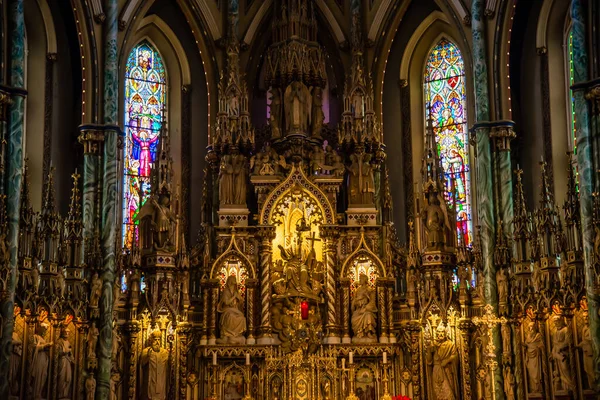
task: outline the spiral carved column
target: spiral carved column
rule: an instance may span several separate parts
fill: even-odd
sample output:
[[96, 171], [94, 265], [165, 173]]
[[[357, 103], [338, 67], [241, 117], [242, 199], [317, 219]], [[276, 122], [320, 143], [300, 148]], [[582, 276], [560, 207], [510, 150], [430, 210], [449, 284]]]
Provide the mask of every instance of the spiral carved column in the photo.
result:
[[128, 398], [132, 400], [136, 398], [137, 374], [137, 354], [136, 347], [138, 336], [139, 331], [140, 333], [140, 328], [138, 323], [134, 321], [129, 323], [125, 325], [125, 330], [128, 334], [129, 340], [129, 373], [128, 371], [129, 379], [128, 378], [129, 383]]
[[272, 343], [271, 311], [271, 282], [270, 269], [272, 261], [272, 241], [275, 237], [275, 229], [271, 227], [259, 227], [259, 234], [261, 239], [260, 248], [260, 276], [261, 314], [260, 335], [258, 339], [258, 344], [268, 344]]
[[470, 365], [469, 348], [471, 341], [471, 337], [472, 323], [469, 321], [464, 321], [459, 323], [459, 328], [462, 337], [461, 354], [463, 370], [462, 373], [463, 395], [465, 399], [471, 398], [471, 382]]
[[208, 284], [206, 280], [201, 280], [202, 300], [202, 311], [203, 309], [202, 318], [202, 327], [200, 341], [200, 345], [207, 345], [209, 318], [209, 288]]
[[209, 323], [208, 340], [208, 344], [212, 345], [216, 344], [216, 340], [217, 314], [217, 307], [219, 299], [219, 280], [209, 280], [209, 286], [211, 294], [210, 309], [209, 311], [210, 315]]
[[390, 343], [396, 343], [396, 336], [394, 332], [394, 328], [393, 323], [394, 319], [393, 314], [393, 307], [394, 285], [394, 279], [393, 278], [389, 279], [388, 278], [387, 295], [388, 319], [388, 334]]
[[249, 279], [246, 281], [247, 295], [247, 306], [246, 310], [247, 324], [247, 330], [248, 332], [246, 344], [256, 344], [256, 341], [254, 333], [255, 326], [254, 322], [255, 318], [254, 313], [255, 299], [256, 287], [258, 283], [256, 279]]
[[331, 227], [321, 227], [321, 235], [325, 242], [324, 251], [325, 249], [326, 275], [327, 312], [326, 334], [325, 343], [340, 343], [339, 328], [337, 316], [337, 301], [336, 278], [336, 272], [335, 265], [337, 250], [337, 241], [339, 234], [335, 228]]
[[188, 341], [191, 330], [189, 324], [184, 322], [179, 324], [177, 328], [179, 348], [179, 400], [187, 400], [187, 365]]
[[388, 321], [388, 317], [389, 313], [386, 292], [387, 291], [386, 284], [387, 284], [386, 280], [382, 278], [378, 278], [376, 284], [377, 290], [378, 304], [380, 320], [380, 328], [379, 343], [388, 343], [389, 339], [388, 328], [389, 330]]
[[350, 280], [347, 278], [342, 278], [339, 280], [342, 291], [342, 310], [341, 314], [342, 322], [342, 343], [351, 343], [350, 330]]

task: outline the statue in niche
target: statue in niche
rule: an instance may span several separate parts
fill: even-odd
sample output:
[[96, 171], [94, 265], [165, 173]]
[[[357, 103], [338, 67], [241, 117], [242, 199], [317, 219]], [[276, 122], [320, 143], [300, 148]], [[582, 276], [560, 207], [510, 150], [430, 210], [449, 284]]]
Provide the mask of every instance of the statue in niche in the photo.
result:
[[313, 90], [312, 103], [312, 112], [311, 110], [312, 118], [312, 137], [319, 139], [321, 138], [321, 132], [323, 125], [325, 116], [322, 108], [323, 104], [323, 89], [317, 85]]
[[87, 340], [87, 356], [88, 360], [97, 358], [95, 352], [98, 339], [99, 335], [99, 331], [97, 327], [95, 322], [93, 322], [88, 331]]
[[591, 338], [591, 334], [589, 324], [589, 314], [586, 312], [583, 317], [583, 325], [580, 335], [581, 339], [577, 347], [581, 349], [582, 353], [583, 364], [583, 368], [586, 375], [589, 388], [592, 388], [594, 384], [595, 378], [594, 361], [593, 346]]
[[169, 195], [162, 193], [158, 196], [151, 196], [150, 201], [147, 201], [138, 216], [138, 221], [147, 215], [151, 215], [152, 217], [151, 223], [154, 228], [153, 235], [153, 249], [161, 251], [174, 251], [174, 246], [173, 239], [174, 227], [176, 220], [175, 214], [171, 211]]
[[281, 138], [281, 129], [280, 125], [281, 113], [281, 98], [280, 93], [278, 88], [273, 88], [271, 93], [270, 116], [269, 120], [271, 128], [271, 139], [277, 139]]
[[[321, 290], [321, 283], [311, 280], [314, 269], [320, 264], [316, 259], [316, 253], [313, 246], [312, 250], [303, 262], [301, 255], [291, 249], [287, 249], [279, 245], [282, 259], [285, 260], [285, 265], [282, 266], [284, 278], [286, 283], [285, 289], [282, 294], [286, 296], [302, 296], [317, 300], [319, 300], [319, 294]], [[301, 248], [301, 244], [297, 247]]]
[[541, 378], [543, 369], [544, 345], [542, 336], [538, 330], [537, 325], [534, 321], [529, 321], [527, 325], [527, 331], [525, 335], [524, 345], [525, 351], [525, 363], [527, 372], [529, 393], [542, 393], [542, 382]]
[[350, 191], [349, 202], [352, 204], [373, 205], [374, 201], [374, 192], [375, 194], [373, 168], [371, 164], [372, 155], [361, 150], [350, 155], [351, 165], [347, 167], [349, 174], [349, 187]]
[[515, 396], [514, 389], [516, 383], [514, 375], [512, 372], [511, 367], [508, 365], [503, 368], [504, 386], [504, 392], [507, 400], [515, 400]]
[[93, 373], [86, 378], [85, 382], [86, 400], [94, 400], [95, 398], [96, 381], [94, 377]]
[[161, 331], [155, 331], [150, 334], [148, 345], [142, 352], [140, 359], [140, 370], [141, 374], [140, 385], [140, 399], [147, 400], [165, 400], [167, 396], [167, 390], [168, 364], [169, 355], [168, 351], [161, 346]]
[[48, 375], [49, 362], [50, 360], [49, 351], [53, 344], [52, 342], [47, 342], [45, 337], [49, 327], [45, 322], [39, 325], [37, 332], [33, 336], [31, 346], [31, 356], [30, 360], [31, 370], [30, 370], [32, 397], [34, 400], [38, 400], [47, 397], [43, 394]]
[[446, 330], [443, 326], [439, 326], [436, 332], [435, 342], [428, 345], [426, 357], [428, 367], [428, 380], [433, 400], [456, 400], [460, 399], [458, 380], [458, 352], [456, 346], [447, 336]]
[[321, 145], [314, 145], [311, 154], [311, 158], [310, 162], [311, 168], [311, 174], [317, 175], [322, 173], [325, 165], [325, 153]]
[[111, 374], [110, 385], [110, 395], [109, 399], [112, 400], [118, 400], [119, 386], [120, 386], [121, 376], [120, 372], [117, 370], [113, 370]]
[[281, 400], [281, 383], [278, 379], [274, 379], [271, 386], [272, 388], [272, 400]]
[[443, 248], [446, 243], [446, 237], [445, 233], [446, 229], [451, 229], [447, 211], [442, 205], [446, 204], [442, 201], [440, 201], [440, 196], [434, 191], [430, 191], [427, 195], [427, 204], [424, 211], [425, 229], [427, 236], [427, 248], [430, 250], [439, 250]]
[[307, 133], [307, 123], [309, 116], [309, 95], [308, 90], [304, 84], [298, 81], [294, 81], [286, 89], [284, 97], [286, 128], [287, 134], [299, 132]]
[[509, 354], [513, 351], [511, 351], [512, 346], [511, 345], [511, 329], [509, 325], [510, 324], [505, 323], [501, 325], [501, 333], [503, 348], [503, 353], [507, 354]]
[[496, 276], [498, 292], [499, 304], [507, 304], [508, 296], [508, 277], [507, 273], [505, 269], [501, 269], [497, 271]]
[[68, 331], [63, 327], [60, 332], [60, 337], [57, 342], [58, 364], [58, 381], [57, 383], [58, 399], [71, 399], [70, 394], [73, 375], [74, 358], [73, 358], [71, 345], [68, 339]]
[[354, 295], [352, 302], [352, 313], [351, 322], [354, 335], [352, 341], [359, 343], [367, 343], [376, 341], [377, 312], [376, 299], [376, 292], [369, 287], [368, 279], [365, 274], [361, 274], [359, 278], [359, 285]]
[[567, 326], [563, 317], [559, 315], [554, 315], [552, 319], [553, 327], [551, 336], [552, 342], [552, 356], [555, 362], [554, 364], [559, 374], [560, 380], [560, 385], [563, 390], [575, 391], [575, 385], [572, 374], [570, 358], [570, 347], [572, 344], [572, 337], [568, 326]]
[[23, 350], [23, 343], [16, 331], [13, 331], [12, 338], [12, 349], [10, 361], [9, 372], [9, 376], [10, 391], [12, 395], [19, 395], [19, 387], [21, 371], [21, 365]]
[[238, 205], [245, 206], [246, 202], [246, 160], [237, 147], [233, 147], [230, 155], [224, 155], [221, 162], [219, 177], [220, 181], [219, 188], [219, 196], [221, 205]]
[[325, 379], [322, 384], [322, 400], [332, 400], [331, 397], [331, 383], [329, 379]]
[[238, 290], [237, 280], [235, 276], [228, 276], [225, 287], [222, 293], [217, 307], [217, 311], [222, 314], [220, 321], [220, 338], [218, 342], [224, 344], [245, 344], [245, 339], [243, 334], [246, 330], [246, 319], [241, 310], [243, 304], [243, 300]]
[[271, 148], [270, 144], [266, 143], [262, 150], [257, 154], [251, 158], [250, 163], [250, 168], [253, 175], [275, 175], [279, 174], [280, 170], [279, 156], [275, 150]]
[[90, 286], [90, 307], [94, 308], [98, 308], [100, 298], [102, 290], [102, 281], [96, 271], [92, 276]]

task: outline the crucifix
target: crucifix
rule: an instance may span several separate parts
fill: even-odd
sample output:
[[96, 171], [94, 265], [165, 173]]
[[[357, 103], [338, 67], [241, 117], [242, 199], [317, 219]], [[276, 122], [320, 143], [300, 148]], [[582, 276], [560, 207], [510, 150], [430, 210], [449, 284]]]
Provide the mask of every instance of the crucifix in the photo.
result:
[[495, 400], [495, 380], [493, 375], [498, 366], [498, 362], [496, 360], [496, 347], [493, 342], [493, 330], [497, 325], [506, 323], [509, 321], [504, 317], [497, 318], [493, 311], [493, 305], [487, 304], [484, 308], [484, 315], [481, 317], [474, 317], [472, 321], [477, 326], [483, 326], [487, 327], [487, 334], [488, 338], [486, 348], [486, 364], [490, 370], [492, 386], [492, 398]]
[[320, 238], [316, 238], [316, 234], [315, 232], [311, 232], [311, 236], [306, 239], [307, 240], [311, 242], [311, 248], [315, 248], [314, 247], [316, 241], [321, 241], [321, 239]]

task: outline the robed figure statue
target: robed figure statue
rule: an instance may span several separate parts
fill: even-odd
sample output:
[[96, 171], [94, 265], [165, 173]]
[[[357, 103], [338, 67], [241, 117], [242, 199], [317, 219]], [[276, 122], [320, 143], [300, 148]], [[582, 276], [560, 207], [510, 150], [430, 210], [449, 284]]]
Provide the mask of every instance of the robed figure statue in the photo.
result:
[[158, 330], [150, 334], [148, 346], [142, 352], [140, 359], [140, 370], [141, 374], [140, 385], [140, 400], [165, 400], [167, 397], [167, 379], [169, 375], [168, 371], [169, 359], [169, 354], [167, 350], [161, 347], [161, 334]]
[[243, 334], [246, 330], [246, 319], [241, 309], [243, 304], [243, 300], [238, 290], [237, 280], [235, 276], [228, 276], [226, 283], [217, 306], [217, 311], [222, 314], [220, 321], [220, 334], [219, 343], [232, 344], [245, 344], [245, 338]]
[[439, 327], [436, 333], [436, 340], [427, 348], [428, 380], [428, 386], [432, 400], [459, 400], [461, 397], [459, 392], [458, 379], [458, 351], [456, 346], [447, 336], [445, 328]]
[[49, 351], [53, 344], [52, 342], [47, 342], [45, 336], [48, 330], [48, 325], [43, 323], [39, 327], [37, 333], [33, 335], [31, 346], [31, 355], [30, 362], [31, 368], [30, 373], [32, 382], [31, 387], [33, 400], [39, 400], [47, 397], [44, 392], [48, 376], [49, 362], [50, 362]]
[[351, 322], [354, 335], [352, 341], [361, 343], [376, 342], [376, 331], [377, 319], [376, 315], [377, 311], [375, 291], [370, 288], [368, 283], [368, 279], [365, 274], [361, 274], [359, 278], [359, 285], [354, 295], [352, 302], [352, 313]]

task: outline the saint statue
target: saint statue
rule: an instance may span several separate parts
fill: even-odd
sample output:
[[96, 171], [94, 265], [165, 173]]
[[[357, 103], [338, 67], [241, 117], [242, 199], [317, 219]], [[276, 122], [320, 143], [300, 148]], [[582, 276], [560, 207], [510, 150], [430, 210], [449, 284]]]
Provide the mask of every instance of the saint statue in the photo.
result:
[[98, 339], [99, 335], [99, 331], [97, 327], [95, 322], [93, 322], [88, 331], [87, 340], [87, 356], [88, 360], [97, 358], [95, 352]]
[[221, 205], [246, 205], [246, 187], [247, 183], [246, 168], [246, 160], [236, 147], [233, 147], [230, 155], [223, 155], [221, 162], [219, 176], [219, 199]]
[[35, 400], [46, 398], [44, 391], [48, 375], [49, 361], [50, 361], [49, 350], [53, 344], [52, 342], [46, 342], [45, 336], [48, 330], [48, 326], [45, 322], [39, 325], [37, 332], [33, 336], [31, 346], [31, 368], [30, 372], [32, 397]]
[[431, 369], [428, 371], [430, 392], [433, 400], [456, 400], [460, 399], [458, 383], [458, 352], [456, 346], [447, 336], [445, 328], [441, 326], [437, 329], [435, 342], [430, 345], [427, 351], [427, 362]]
[[582, 353], [583, 363], [583, 368], [587, 377], [588, 384], [588, 388], [592, 388], [594, 384], [595, 378], [593, 346], [591, 338], [589, 323], [589, 316], [586, 312], [583, 319], [584, 321], [580, 336], [581, 339], [577, 347], [581, 349]]
[[529, 393], [542, 393], [542, 384], [541, 380], [543, 365], [543, 359], [544, 345], [542, 336], [538, 330], [537, 325], [534, 321], [530, 321], [527, 326], [527, 331], [525, 335], [524, 345], [525, 351], [525, 361], [527, 373]]
[[322, 399], [325, 400], [332, 400], [331, 397], [331, 383], [329, 379], [325, 379], [322, 384]]
[[272, 94], [270, 108], [270, 118], [269, 118], [271, 129], [271, 139], [277, 139], [281, 138], [280, 117], [281, 119], [281, 97], [278, 88], [272, 88]]
[[140, 370], [141, 374], [140, 385], [140, 399], [145, 400], [165, 400], [167, 397], [167, 390], [168, 364], [169, 354], [167, 350], [161, 347], [161, 335], [160, 331], [155, 331], [150, 334], [148, 347], [142, 350], [140, 358]]
[[91, 278], [90, 289], [90, 299], [89, 303], [90, 307], [94, 308], [98, 308], [99, 300], [101, 295], [102, 289], [102, 281], [99, 277], [98, 273], [96, 271]]
[[294, 133], [299, 131], [305, 133], [307, 128], [307, 123], [309, 116], [308, 106], [309, 96], [308, 90], [304, 84], [298, 81], [294, 81], [289, 85], [285, 91], [284, 100], [285, 110], [286, 130], [287, 134]]
[[243, 305], [243, 300], [238, 290], [237, 280], [235, 276], [228, 276], [226, 283], [217, 306], [217, 311], [222, 314], [220, 321], [220, 336], [219, 343], [224, 343], [245, 344], [245, 339], [243, 334], [246, 330], [246, 318], [241, 310]]
[[554, 364], [559, 374], [562, 389], [575, 392], [575, 385], [572, 373], [570, 359], [570, 347], [572, 343], [571, 333], [562, 316], [558, 315], [554, 315], [552, 319], [553, 325], [553, 329], [551, 337], [552, 341], [552, 356], [555, 362]]
[[507, 304], [508, 296], [508, 277], [507, 273], [505, 269], [501, 269], [497, 271], [496, 276], [498, 292], [499, 302], [501, 304]]
[[312, 103], [312, 112], [311, 110], [312, 118], [312, 138], [321, 138], [321, 131], [323, 126], [324, 120], [324, 113], [322, 108], [323, 104], [323, 89], [317, 85], [313, 90]]
[[349, 185], [350, 193], [349, 200], [351, 204], [373, 205], [374, 201], [374, 192], [375, 194], [373, 168], [371, 164], [372, 155], [361, 151], [359, 151], [350, 155], [351, 165], [347, 167], [349, 174]]
[[219, 171], [219, 199], [221, 204], [224, 205], [234, 204], [234, 183], [233, 168], [231, 158], [233, 158], [229, 155], [224, 155], [221, 160]]
[[510, 366], [505, 366], [503, 371], [504, 383], [504, 389], [506, 400], [515, 400], [515, 394], [514, 390], [515, 384], [515, 379], [514, 375], [511, 370]]
[[85, 381], [86, 399], [87, 400], [94, 400], [95, 398], [96, 381], [93, 375], [94, 374], [89, 374]]
[[23, 343], [16, 331], [13, 331], [12, 338], [12, 351], [10, 360], [9, 373], [8, 377], [10, 386], [10, 391], [12, 395], [19, 395], [19, 385], [21, 373], [21, 365], [23, 349]]
[[352, 328], [354, 333], [353, 342], [359, 342], [363, 343], [376, 341], [376, 330], [377, 322], [376, 315], [377, 311], [375, 291], [370, 288], [368, 283], [368, 279], [365, 274], [361, 274], [359, 278], [359, 285], [354, 295], [352, 302], [352, 315], [351, 320]]
[[441, 202], [438, 194], [432, 191], [427, 194], [427, 204], [424, 211], [425, 229], [427, 236], [427, 248], [432, 250], [437, 249], [442, 249], [446, 242], [446, 237], [445, 233], [446, 229], [451, 229], [450, 226], [447, 212], [444, 211], [445, 203]]
[[117, 370], [113, 370], [110, 381], [110, 395], [109, 399], [112, 400], [118, 400], [118, 396], [121, 377], [121, 373]]
[[58, 398], [59, 400], [66, 399], [70, 399], [71, 385], [72, 387], [73, 372], [74, 358], [73, 358], [71, 345], [68, 339], [68, 331], [63, 327], [60, 332], [60, 337], [57, 342], [58, 364], [58, 380], [57, 384]]
[[[146, 203], [151, 208], [152, 224], [154, 228], [153, 241], [153, 246], [155, 250], [173, 251], [174, 245], [172, 238], [176, 221], [175, 215], [171, 210], [169, 196], [163, 193], [159, 197], [157, 202], [156, 196], [151, 196], [151, 201]], [[138, 218], [143, 218], [146, 214], [141, 210]]]

